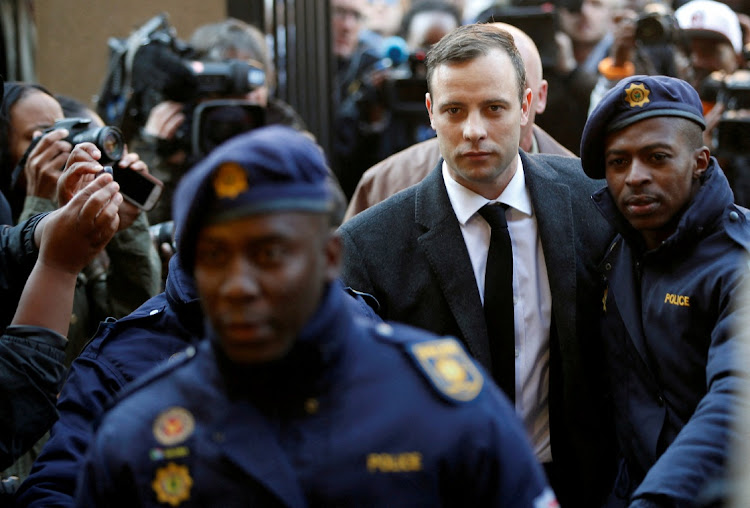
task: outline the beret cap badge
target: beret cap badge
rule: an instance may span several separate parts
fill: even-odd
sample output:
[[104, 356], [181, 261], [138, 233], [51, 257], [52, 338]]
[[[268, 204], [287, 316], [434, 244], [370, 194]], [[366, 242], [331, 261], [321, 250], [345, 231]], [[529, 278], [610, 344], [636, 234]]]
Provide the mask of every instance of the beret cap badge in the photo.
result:
[[631, 107], [641, 107], [650, 102], [649, 96], [650, 92], [643, 83], [631, 83], [629, 87], [625, 89], [625, 99]]
[[235, 162], [225, 162], [218, 167], [213, 178], [213, 186], [217, 198], [223, 198], [234, 199], [240, 194], [249, 188], [247, 173], [243, 167]]

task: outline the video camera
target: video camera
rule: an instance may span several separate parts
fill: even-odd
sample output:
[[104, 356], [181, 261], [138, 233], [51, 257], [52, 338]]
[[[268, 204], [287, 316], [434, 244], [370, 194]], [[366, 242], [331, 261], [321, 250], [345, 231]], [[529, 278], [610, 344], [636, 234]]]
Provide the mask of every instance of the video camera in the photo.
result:
[[636, 18], [635, 27], [635, 39], [645, 44], [653, 45], [660, 44], [678, 44], [681, 40], [682, 32], [676, 19], [672, 13], [661, 3], [654, 3], [646, 6], [641, 14]]
[[750, 70], [740, 69], [729, 75], [721, 71], [712, 72], [702, 83], [700, 89], [700, 95], [703, 102], [713, 103], [720, 102], [724, 104], [725, 108], [713, 133], [714, 151], [718, 156], [729, 157], [747, 155], [748, 139], [750, 139]]
[[[225, 99], [244, 95], [265, 84], [265, 71], [242, 60], [202, 61], [197, 59], [197, 52], [190, 46], [176, 37], [175, 30], [168, 23], [167, 15], [163, 13], [148, 21], [127, 38], [109, 38], [110, 59], [108, 73], [97, 101], [97, 111], [107, 124], [119, 126], [126, 141], [130, 141], [140, 127], [144, 125], [152, 108], [159, 103], [168, 100], [185, 103], [187, 120], [175, 137], [174, 142], [159, 147], [163, 155], [181, 149], [195, 153], [199, 151], [190, 134], [209, 130], [204, 125], [192, 126], [208, 117], [194, 114], [197, 105], [212, 99]], [[265, 111], [261, 106], [245, 101], [232, 106], [244, 110], [243, 114], [234, 115], [234, 119], [245, 123], [234, 125], [229, 131], [237, 133], [249, 130], [265, 123]], [[227, 108], [227, 103], [215, 104], [219, 108]]]

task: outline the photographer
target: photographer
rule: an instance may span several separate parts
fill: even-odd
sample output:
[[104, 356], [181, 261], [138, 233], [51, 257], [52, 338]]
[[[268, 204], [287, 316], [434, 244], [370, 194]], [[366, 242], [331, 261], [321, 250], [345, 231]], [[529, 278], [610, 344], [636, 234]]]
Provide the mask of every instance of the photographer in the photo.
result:
[[[247, 63], [265, 73], [265, 83], [242, 83], [233, 93], [201, 94], [184, 102], [168, 98], [172, 94], [163, 90], [154, 90], [147, 92], [163, 99], [151, 109], [134, 145], [149, 163], [153, 172], [165, 185], [163, 198], [148, 215], [152, 225], [171, 220], [171, 199], [174, 188], [184, 172], [205, 154], [206, 150], [197, 149], [196, 143], [203, 143], [211, 146], [235, 134], [259, 126], [251, 124], [238, 124], [234, 126], [222, 126], [219, 139], [212, 140], [185, 138], [191, 122], [199, 121], [195, 117], [196, 106], [209, 105], [211, 100], [238, 99], [257, 108], [262, 116], [255, 124], [284, 124], [299, 130], [307, 130], [303, 120], [289, 105], [271, 95], [274, 81], [272, 65], [264, 36], [258, 29], [237, 19], [230, 18], [220, 22], [203, 25], [195, 31], [184, 51], [193, 61], [224, 63], [239, 61]], [[242, 114], [236, 114], [244, 106], [228, 106], [227, 113], [231, 121]], [[145, 60], [149, 57], [145, 53], [134, 58]], [[185, 94], [189, 95], [187, 91], [183, 90], [173, 95]], [[144, 68], [153, 65], [144, 60]], [[169, 55], [174, 59], [178, 55]]]
[[670, 8], [658, 1], [646, 4], [640, 12], [629, 9], [622, 9], [615, 18], [614, 39], [608, 56], [598, 64], [599, 78], [590, 98], [589, 113], [593, 110], [607, 91], [615, 86], [619, 80], [634, 74], [651, 75], [666, 75], [690, 81], [692, 74], [689, 62], [687, 42]]
[[[10, 201], [14, 217], [20, 222], [37, 213], [48, 212], [56, 209], [55, 194], [61, 170], [74, 147], [66, 140], [71, 133], [65, 129], [55, 129], [42, 135], [42, 131], [64, 117], [62, 109], [54, 97], [41, 86], [27, 83], [5, 83], [5, 98], [0, 107], [0, 174], [2, 178], [2, 191]], [[159, 292], [160, 265], [148, 232], [148, 223], [144, 213], [128, 202], [123, 200], [119, 212], [120, 220], [118, 233], [106, 248], [106, 255], [97, 257], [79, 274], [68, 334], [71, 343], [66, 350], [66, 361], [68, 366], [97, 328], [99, 323], [109, 317], [119, 318], [130, 313], [144, 301]], [[142, 172], [149, 172], [146, 166], [135, 153], [128, 153], [119, 162], [119, 166]], [[11, 174], [22, 159], [24, 164], [17, 171], [19, 177], [15, 186], [11, 186]], [[6, 326], [11, 316], [4, 313], [0, 326]]]

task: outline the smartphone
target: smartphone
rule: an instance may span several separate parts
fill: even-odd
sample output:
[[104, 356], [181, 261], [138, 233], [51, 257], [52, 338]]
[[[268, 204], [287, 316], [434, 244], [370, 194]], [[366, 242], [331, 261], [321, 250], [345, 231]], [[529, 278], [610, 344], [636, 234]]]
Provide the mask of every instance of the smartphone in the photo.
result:
[[[124, 168], [117, 166], [111, 168], [114, 180], [120, 185], [120, 192], [126, 200], [133, 204], [143, 211], [150, 211], [155, 205], [161, 197], [163, 190], [163, 182], [151, 175], [136, 171], [129, 168]], [[106, 167], [105, 171], [109, 172]]]

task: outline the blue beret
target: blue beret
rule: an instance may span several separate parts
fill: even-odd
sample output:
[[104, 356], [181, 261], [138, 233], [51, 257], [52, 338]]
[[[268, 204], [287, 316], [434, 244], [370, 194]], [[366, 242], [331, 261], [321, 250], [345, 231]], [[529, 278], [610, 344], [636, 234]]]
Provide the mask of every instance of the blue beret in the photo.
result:
[[289, 211], [301, 211], [328, 213], [334, 209], [334, 196], [330, 180], [330, 174], [321, 148], [309, 137], [289, 127], [275, 125], [256, 129], [232, 138], [219, 146], [183, 176], [173, 196], [173, 213], [177, 251], [186, 270], [192, 274], [196, 239], [201, 227], [208, 224], [261, 213]]
[[653, 117], [668, 116], [685, 118], [693, 121], [705, 129], [702, 105], [698, 94], [692, 86], [680, 79], [664, 76], [653, 76], [637, 75], [623, 79], [602, 98], [590, 115], [583, 130], [580, 153], [582, 166], [585, 173], [592, 178], [604, 178], [605, 173], [604, 160], [604, 144], [607, 134], [620, 130], [636, 122]]

